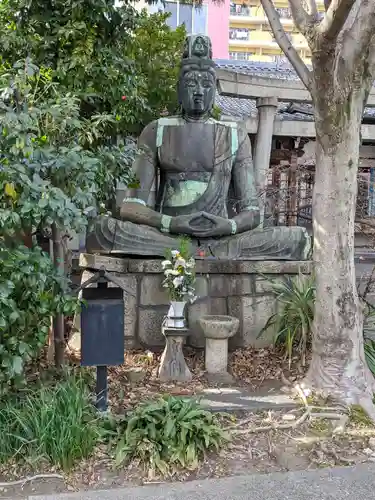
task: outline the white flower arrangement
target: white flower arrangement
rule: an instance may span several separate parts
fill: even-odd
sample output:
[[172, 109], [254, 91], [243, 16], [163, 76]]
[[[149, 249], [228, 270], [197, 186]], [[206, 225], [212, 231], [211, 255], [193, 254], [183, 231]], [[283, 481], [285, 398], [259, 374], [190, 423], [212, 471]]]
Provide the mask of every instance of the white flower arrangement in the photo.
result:
[[162, 262], [162, 265], [165, 277], [163, 283], [163, 287], [168, 289], [169, 298], [173, 301], [187, 301], [192, 302], [196, 299], [195, 292], [195, 259], [192, 257], [188, 257], [185, 252], [177, 250], [171, 250], [168, 258]]

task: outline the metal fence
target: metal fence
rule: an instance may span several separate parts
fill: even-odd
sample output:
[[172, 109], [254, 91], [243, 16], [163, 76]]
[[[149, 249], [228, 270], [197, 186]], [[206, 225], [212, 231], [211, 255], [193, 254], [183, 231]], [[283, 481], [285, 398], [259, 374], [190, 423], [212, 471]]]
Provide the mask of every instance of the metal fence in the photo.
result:
[[[314, 166], [298, 166], [295, 169], [290, 166], [277, 166], [271, 168], [268, 175], [266, 197], [265, 219], [267, 220], [267, 225], [277, 226], [281, 225], [311, 227], [312, 221], [312, 197], [315, 174], [315, 170]], [[357, 196], [356, 219], [361, 220], [375, 215], [375, 199], [373, 186], [375, 178], [375, 172], [371, 172], [372, 168], [359, 172], [358, 177], [358, 191]]]

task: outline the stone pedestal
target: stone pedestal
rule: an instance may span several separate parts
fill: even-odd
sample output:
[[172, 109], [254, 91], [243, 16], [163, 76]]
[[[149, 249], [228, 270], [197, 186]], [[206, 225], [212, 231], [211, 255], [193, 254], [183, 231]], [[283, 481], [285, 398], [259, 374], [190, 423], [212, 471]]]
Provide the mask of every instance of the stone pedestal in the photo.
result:
[[202, 327], [206, 339], [205, 362], [205, 366], [207, 373], [209, 379], [222, 383], [232, 383], [233, 377], [227, 372], [228, 362], [228, 339], [235, 335], [239, 327], [239, 319], [229, 316], [212, 316], [208, 315], [202, 317], [199, 321]]
[[187, 382], [192, 380], [192, 375], [185, 361], [182, 348], [185, 340], [189, 333], [188, 328], [164, 328], [163, 326], [162, 332], [166, 340], [165, 348], [161, 358], [158, 374], [160, 380], [167, 382], [169, 381], [180, 382]]
[[[227, 315], [237, 317], [240, 322], [238, 331], [229, 341], [230, 350], [240, 347], [249, 347], [261, 348], [271, 345], [274, 339], [274, 330], [270, 329], [259, 337], [259, 333], [263, 328], [270, 316], [276, 312], [278, 303], [273, 293], [271, 284], [268, 280], [280, 282], [284, 279], [303, 274], [309, 274], [312, 269], [312, 263], [307, 261], [298, 262], [290, 261], [258, 261], [242, 259], [228, 259], [196, 258], [196, 294], [199, 298], [196, 302], [187, 305], [187, 320], [189, 331], [187, 345], [203, 349], [205, 345], [205, 338], [198, 318], [207, 315]], [[162, 333], [162, 325], [171, 301], [162, 285], [163, 277], [162, 259], [126, 258], [85, 254], [80, 255], [80, 266], [82, 270], [82, 283], [94, 275], [102, 266], [122, 283], [125, 290], [124, 296], [125, 328], [124, 333], [125, 349], [143, 348], [160, 350], [165, 347], [165, 339]], [[110, 282], [109, 286], [117, 286]]]

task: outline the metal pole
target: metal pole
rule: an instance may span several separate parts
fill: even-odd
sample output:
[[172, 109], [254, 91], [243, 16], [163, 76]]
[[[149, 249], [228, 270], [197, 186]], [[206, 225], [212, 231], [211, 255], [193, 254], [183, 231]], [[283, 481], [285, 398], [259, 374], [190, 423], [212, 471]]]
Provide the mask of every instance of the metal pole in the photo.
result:
[[107, 366], [97, 366], [96, 390], [96, 407], [99, 412], [106, 412], [108, 408], [108, 389]]
[[[96, 391], [96, 407], [99, 412], [106, 412], [108, 408], [108, 371], [107, 366], [97, 366]], [[101, 289], [108, 287], [108, 281], [101, 277], [98, 282], [97, 287]]]

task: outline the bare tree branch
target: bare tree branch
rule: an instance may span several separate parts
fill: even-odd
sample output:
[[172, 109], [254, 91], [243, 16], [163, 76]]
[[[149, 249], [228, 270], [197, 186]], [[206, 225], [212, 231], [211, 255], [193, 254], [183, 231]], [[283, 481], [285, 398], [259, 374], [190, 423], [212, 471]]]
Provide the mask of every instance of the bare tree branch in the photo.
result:
[[290, 8], [292, 13], [293, 19], [297, 27], [302, 34], [305, 35], [307, 34], [307, 29], [308, 25], [312, 23], [313, 19], [306, 11], [303, 6], [301, 0], [288, 0]]
[[331, 0], [330, 4], [323, 19], [318, 27], [318, 31], [326, 37], [332, 40], [336, 39], [338, 35], [344, 26], [348, 18], [350, 12], [353, 6], [356, 2], [356, 0]]
[[331, 0], [324, 0], [325, 11], [327, 11], [331, 3]]
[[356, 1], [348, 16], [344, 27], [340, 34], [340, 38], [338, 40], [340, 49], [340, 55], [345, 62], [348, 69], [352, 68], [366, 57], [371, 59], [372, 56], [371, 45], [375, 30], [375, 0], [356, 0]]
[[261, 0], [262, 5], [267, 17], [276, 40], [279, 46], [295, 69], [302, 82], [303, 82], [307, 89], [310, 89], [311, 81], [311, 74], [302, 59], [289, 40], [281, 24], [279, 17], [272, 0]]
[[375, 79], [375, 32], [373, 36], [371, 39], [369, 46], [369, 55], [370, 53], [369, 60], [369, 74], [372, 75], [373, 79]]
[[307, 5], [309, 10], [309, 14], [314, 18], [317, 18], [318, 14], [317, 3], [316, 5], [316, 0], [306, 0]]

